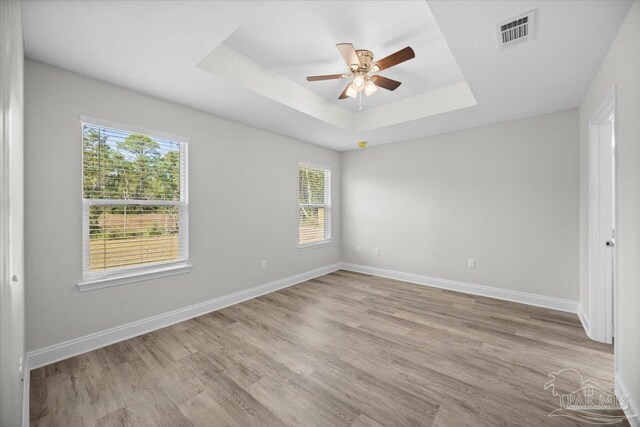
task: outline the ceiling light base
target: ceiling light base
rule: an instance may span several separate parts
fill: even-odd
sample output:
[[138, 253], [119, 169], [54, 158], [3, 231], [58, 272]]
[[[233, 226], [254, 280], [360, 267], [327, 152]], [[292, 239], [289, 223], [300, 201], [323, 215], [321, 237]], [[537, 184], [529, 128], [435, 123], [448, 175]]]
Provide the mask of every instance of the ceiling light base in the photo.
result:
[[368, 71], [370, 68], [374, 57], [372, 52], [368, 50], [356, 50], [356, 53], [361, 63], [361, 67], [364, 71]]

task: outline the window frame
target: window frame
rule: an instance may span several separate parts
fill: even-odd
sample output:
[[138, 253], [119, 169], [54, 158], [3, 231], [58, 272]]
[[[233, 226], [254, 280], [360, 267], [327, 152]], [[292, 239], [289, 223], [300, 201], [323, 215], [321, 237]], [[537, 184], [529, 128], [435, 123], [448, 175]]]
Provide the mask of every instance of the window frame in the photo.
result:
[[[82, 281], [76, 284], [80, 291], [93, 290], [128, 283], [190, 272], [191, 266], [189, 255], [189, 209], [188, 150], [189, 138], [178, 136], [130, 125], [80, 115], [80, 135], [83, 142], [85, 125], [145, 135], [149, 137], [180, 143], [180, 174], [183, 181], [179, 201], [131, 199], [88, 199], [84, 197], [84, 144], [81, 144], [81, 160], [80, 187], [82, 206]], [[179, 247], [184, 247], [184, 253], [180, 259], [111, 269], [93, 272], [89, 271], [89, 208], [97, 205], [158, 206], [176, 206], [179, 211]]]
[[[330, 244], [332, 240], [332, 167], [321, 165], [303, 161], [299, 161], [296, 169], [297, 189], [296, 197], [297, 203], [297, 219], [298, 235], [297, 244], [298, 250], [303, 250]], [[324, 207], [326, 213], [329, 217], [328, 222], [328, 231], [325, 229], [325, 238], [322, 240], [304, 244], [300, 244], [300, 218], [299, 214], [301, 206], [320, 207]], [[324, 178], [325, 204], [300, 204], [300, 167], [304, 167], [322, 170], [324, 171]]]

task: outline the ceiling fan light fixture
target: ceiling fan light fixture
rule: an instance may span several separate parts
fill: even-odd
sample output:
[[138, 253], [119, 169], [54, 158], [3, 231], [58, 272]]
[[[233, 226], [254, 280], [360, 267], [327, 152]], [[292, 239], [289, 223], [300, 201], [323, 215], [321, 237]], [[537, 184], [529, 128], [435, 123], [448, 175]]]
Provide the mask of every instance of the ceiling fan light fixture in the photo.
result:
[[364, 90], [366, 96], [369, 96], [376, 92], [377, 88], [373, 81], [369, 80], [368, 79], [365, 85]]
[[358, 90], [354, 88], [354, 84], [353, 83], [348, 86], [348, 87], [345, 94], [349, 97], [354, 98], [357, 96]]
[[[393, 91], [397, 89], [401, 84], [401, 82], [376, 74], [385, 70], [407, 61], [416, 57], [412, 48], [408, 46], [373, 63], [374, 56], [371, 51], [364, 49], [356, 50], [351, 43], [338, 43], [336, 47], [349, 68], [349, 73], [341, 74], [307, 76], [307, 81], [311, 82], [327, 80], [336, 80], [346, 78], [353, 79], [346, 86], [338, 98], [340, 100], [358, 97], [358, 94], [364, 91], [366, 96], [370, 96], [377, 91], [377, 87], [381, 87], [386, 90]], [[360, 97], [360, 105], [362, 102], [362, 97]], [[377, 73], [372, 76], [371, 73]]]

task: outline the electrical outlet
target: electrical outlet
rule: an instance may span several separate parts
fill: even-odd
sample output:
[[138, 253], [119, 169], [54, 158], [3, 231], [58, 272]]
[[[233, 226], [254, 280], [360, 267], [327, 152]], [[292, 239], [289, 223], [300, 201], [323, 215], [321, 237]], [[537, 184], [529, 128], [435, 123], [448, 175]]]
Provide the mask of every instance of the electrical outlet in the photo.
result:
[[361, 248], [360, 246], [356, 246], [356, 251], [357, 253], [361, 253]]
[[468, 268], [473, 269], [477, 268], [476, 267], [476, 263], [475, 259], [468, 259]]
[[261, 264], [261, 268], [264, 269], [268, 268], [267, 267], [267, 260], [265, 259], [263, 260], [262, 260]]
[[379, 256], [380, 254], [380, 248], [375, 248], [374, 251], [375, 255]]

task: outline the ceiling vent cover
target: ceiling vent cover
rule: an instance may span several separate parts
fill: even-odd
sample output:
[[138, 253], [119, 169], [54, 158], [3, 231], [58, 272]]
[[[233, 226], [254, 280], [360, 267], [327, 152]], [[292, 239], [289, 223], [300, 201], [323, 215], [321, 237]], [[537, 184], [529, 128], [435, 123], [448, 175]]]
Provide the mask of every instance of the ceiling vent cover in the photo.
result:
[[535, 25], [534, 27], [535, 11], [531, 11], [524, 14], [500, 23], [496, 26], [498, 41], [498, 43], [500, 50], [526, 41], [533, 40]]

